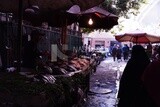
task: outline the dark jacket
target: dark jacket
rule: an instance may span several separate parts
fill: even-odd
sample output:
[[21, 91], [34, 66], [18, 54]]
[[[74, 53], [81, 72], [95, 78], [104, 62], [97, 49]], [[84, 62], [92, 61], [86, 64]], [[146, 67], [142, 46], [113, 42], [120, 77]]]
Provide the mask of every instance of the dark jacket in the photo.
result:
[[26, 43], [23, 49], [23, 54], [22, 58], [23, 64], [22, 65], [23, 67], [32, 68], [36, 68], [38, 57], [39, 59], [40, 53], [37, 47], [37, 46], [34, 42], [30, 41]]
[[147, 107], [149, 106], [144, 106], [144, 100], [143, 102], [144, 96], [142, 93], [142, 82], [141, 77], [145, 69], [150, 62], [150, 61], [143, 47], [139, 45], [137, 45], [133, 47], [131, 57], [128, 62], [124, 70], [120, 81], [120, 85], [118, 93], [118, 98], [120, 99], [118, 105], [118, 107]]

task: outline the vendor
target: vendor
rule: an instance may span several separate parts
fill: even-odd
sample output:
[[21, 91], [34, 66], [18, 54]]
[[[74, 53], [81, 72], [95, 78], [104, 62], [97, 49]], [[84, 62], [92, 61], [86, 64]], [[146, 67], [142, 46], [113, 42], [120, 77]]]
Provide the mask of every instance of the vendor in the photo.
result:
[[35, 69], [38, 64], [39, 64], [40, 60], [41, 53], [40, 52], [38, 49], [37, 44], [38, 46], [38, 43], [41, 39], [44, 34], [41, 33], [37, 30], [33, 30], [31, 33], [30, 38], [31, 36], [31, 40], [25, 43], [23, 48], [22, 61], [22, 67], [30, 68]]

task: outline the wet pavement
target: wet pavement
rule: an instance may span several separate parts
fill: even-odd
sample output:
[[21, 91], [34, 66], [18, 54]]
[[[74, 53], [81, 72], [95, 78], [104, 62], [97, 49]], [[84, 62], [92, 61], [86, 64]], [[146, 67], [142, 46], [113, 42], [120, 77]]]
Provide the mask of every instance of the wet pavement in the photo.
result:
[[84, 103], [83, 107], [115, 107], [116, 103], [116, 98], [117, 92], [119, 85], [119, 80], [123, 70], [126, 64], [127, 63], [123, 61], [119, 62], [115, 61], [114, 63], [112, 57], [108, 57], [97, 66], [97, 69], [95, 73], [91, 74], [90, 79], [90, 92], [88, 94], [85, 104]]

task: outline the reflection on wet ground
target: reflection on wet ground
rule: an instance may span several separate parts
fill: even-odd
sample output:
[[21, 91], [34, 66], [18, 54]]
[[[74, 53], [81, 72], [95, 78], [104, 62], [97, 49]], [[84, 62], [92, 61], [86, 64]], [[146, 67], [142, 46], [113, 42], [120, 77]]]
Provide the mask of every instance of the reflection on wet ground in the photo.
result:
[[112, 57], [110, 57], [99, 63], [101, 64], [97, 66], [97, 69], [95, 73], [91, 74], [90, 79], [90, 93], [89, 91], [88, 96], [86, 102], [83, 106], [84, 107], [115, 107], [116, 101], [116, 96], [119, 85], [119, 80], [123, 70], [126, 64], [127, 63], [123, 61], [118, 63], [119, 62], [113, 62]]

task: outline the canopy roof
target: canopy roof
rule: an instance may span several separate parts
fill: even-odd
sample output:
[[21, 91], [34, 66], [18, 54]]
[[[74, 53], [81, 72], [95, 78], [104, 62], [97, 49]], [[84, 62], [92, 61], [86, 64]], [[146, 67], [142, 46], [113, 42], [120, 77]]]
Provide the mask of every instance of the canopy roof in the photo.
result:
[[[66, 10], [70, 8], [71, 6], [75, 5], [79, 5], [82, 11], [93, 7], [98, 5], [103, 2], [105, 1], [103, 0], [23, 0], [23, 8], [25, 9], [29, 7], [35, 5], [33, 6], [37, 6], [39, 7], [41, 12], [53, 11], [58, 10]], [[0, 0], [0, 11], [3, 12], [9, 12], [16, 13], [18, 12], [18, 8], [19, 0]]]

